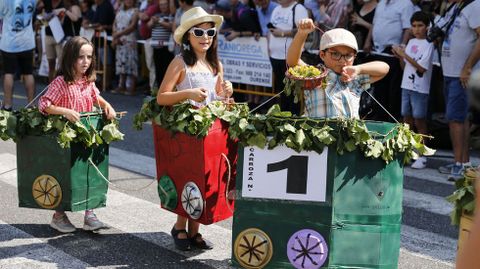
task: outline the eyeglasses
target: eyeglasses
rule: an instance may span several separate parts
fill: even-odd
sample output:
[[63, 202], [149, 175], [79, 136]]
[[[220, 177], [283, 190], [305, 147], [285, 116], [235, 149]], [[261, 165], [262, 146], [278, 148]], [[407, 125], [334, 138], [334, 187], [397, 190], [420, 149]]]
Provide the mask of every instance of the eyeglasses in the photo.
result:
[[355, 58], [356, 54], [357, 53], [342, 54], [336, 51], [327, 50], [330, 54], [332, 59], [338, 61], [340, 61], [342, 57], [343, 57], [345, 61], [351, 61]]
[[206, 33], [208, 37], [214, 37], [216, 34], [216, 28], [212, 28], [206, 29], [193, 27], [189, 32], [193, 34], [196, 37], [203, 37]]

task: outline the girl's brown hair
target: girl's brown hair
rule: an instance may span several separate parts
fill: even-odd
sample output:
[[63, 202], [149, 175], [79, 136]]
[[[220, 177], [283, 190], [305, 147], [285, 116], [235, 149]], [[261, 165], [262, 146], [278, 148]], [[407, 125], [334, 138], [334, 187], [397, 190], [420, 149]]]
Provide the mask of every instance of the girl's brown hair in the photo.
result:
[[[68, 40], [64, 46], [62, 54], [61, 63], [60, 68], [58, 74], [63, 76], [65, 82], [70, 83], [75, 81], [75, 64], [79, 56], [80, 50], [83, 45], [90, 45], [94, 51], [95, 48], [94, 45], [87, 39], [83, 37], [77, 36]], [[96, 76], [95, 67], [96, 63], [95, 52], [93, 51], [92, 59], [91, 63], [89, 67], [85, 73], [85, 77], [89, 82], [93, 82], [96, 80]]]
[[[189, 41], [190, 30], [183, 35], [181, 49], [181, 53], [183, 58], [185, 62], [188, 66], [192, 66], [196, 64], [197, 60], [198, 60], [194, 51]], [[212, 43], [206, 54], [206, 59], [212, 68], [216, 76], [219, 68], [219, 64], [217, 52], [218, 43], [217, 38], [218, 32], [213, 38]]]

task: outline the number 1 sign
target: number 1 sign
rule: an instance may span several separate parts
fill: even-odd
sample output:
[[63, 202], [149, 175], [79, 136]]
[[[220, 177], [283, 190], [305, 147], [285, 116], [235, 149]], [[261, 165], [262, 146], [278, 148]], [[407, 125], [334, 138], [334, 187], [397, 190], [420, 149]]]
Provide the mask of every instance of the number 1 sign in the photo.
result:
[[302, 201], [325, 202], [326, 196], [327, 157], [328, 153], [327, 147], [321, 154], [315, 152], [305, 151], [298, 153], [284, 146], [278, 146], [272, 150], [255, 147], [244, 147], [242, 190], [242, 196], [252, 198], [291, 200]]

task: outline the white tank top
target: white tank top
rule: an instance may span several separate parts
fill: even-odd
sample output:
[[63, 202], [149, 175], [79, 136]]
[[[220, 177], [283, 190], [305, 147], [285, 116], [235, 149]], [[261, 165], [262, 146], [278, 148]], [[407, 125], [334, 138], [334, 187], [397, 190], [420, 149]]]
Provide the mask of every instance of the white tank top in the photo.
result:
[[222, 99], [218, 96], [217, 96], [215, 88], [219, 74], [215, 75], [211, 72], [197, 72], [191, 71], [191, 69], [184, 61], [185, 71], [185, 77], [180, 83], [176, 85], [176, 90], [179, 91], [189, 89], [197, 88], [201, 87], [207, 90], [207, 98], [202, 102], [196, 102], [192, 100], [188, 100], [191, 104], [197, 107], [202, 107], [213, 101]]

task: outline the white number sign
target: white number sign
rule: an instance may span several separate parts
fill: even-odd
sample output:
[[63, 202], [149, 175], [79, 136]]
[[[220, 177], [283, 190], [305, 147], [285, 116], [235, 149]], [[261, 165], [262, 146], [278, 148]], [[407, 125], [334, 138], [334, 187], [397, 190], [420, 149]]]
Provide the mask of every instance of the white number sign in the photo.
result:
[[244, 147], [243, 169], [242, 196], [252, 198], [275, 199], [305, 201], [325, 202], [326, 198], [327, 156], [328, 150], [326, 147], [321, 154], [311, 151], [298, 153], [284, 146], [277, 146], [274, 150], [262, 149], [255, 147]]

